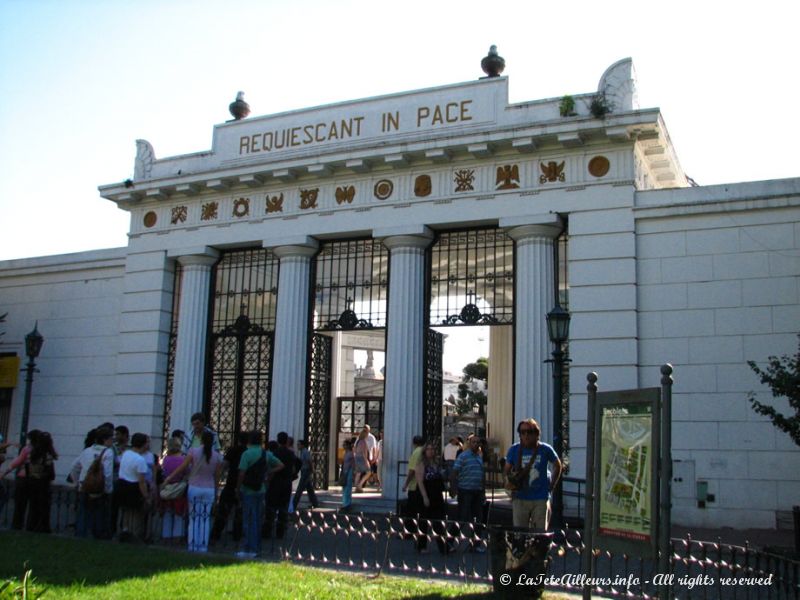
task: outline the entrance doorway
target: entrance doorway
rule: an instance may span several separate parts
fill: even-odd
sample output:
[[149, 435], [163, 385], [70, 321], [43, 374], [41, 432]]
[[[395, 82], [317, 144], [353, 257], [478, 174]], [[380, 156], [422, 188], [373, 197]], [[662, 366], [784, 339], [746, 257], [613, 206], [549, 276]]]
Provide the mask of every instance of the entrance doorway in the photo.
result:
[[[512, 330], [514, 310], [514, 242], [500, 229], [492, 227], [439, 233], [430, 251], [430, 299], [428, 348], [438, 348], [438, 374], [434, 364], [426, 365], [426, 438], [446, 443], [452, 436], [474, 433], [490, 439], [491, 445], [501, 452], [508, 440], [496, 438], [503, 432], [512, 430], [513, 399], [511, 379], [513, 368]], [[443, 368], [441, 353], [448, 358], [448, 368]], [[434, 424], [434, 412], [438, 407], [438, 424]]]
[[[389, 253], [380, 240], [364, 239], [325, 242], [315, 260], [313, 317], [314, 329], [307, 416], [307, 439], [315, 458], [315, 488], [327, 488], [330, 477], [336, 477], [342, 458], [340, 450], [344, 439], [366, 423], [380, 431], [383, 427], [383, 373], [374, 369], [364, 389], [364, 373], [360, 373], [363, 385], [359, 389], [354, 352], [384, 353], [389, 277]], [[323, 360], [319, 354], [319, 337], [328, 340], [330, 349], [327, 358], [327, 367], [328, 385], [322, 388], [316, 375]]]

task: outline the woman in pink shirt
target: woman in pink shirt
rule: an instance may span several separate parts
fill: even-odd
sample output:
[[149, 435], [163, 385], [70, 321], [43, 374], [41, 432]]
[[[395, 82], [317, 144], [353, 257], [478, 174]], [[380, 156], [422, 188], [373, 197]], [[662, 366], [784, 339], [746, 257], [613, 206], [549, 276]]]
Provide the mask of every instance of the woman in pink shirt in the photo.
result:
[[[32, 430], [27, 433], [27, 444], [21, 448], [17, 457], [5, 468], [0, 471], [0, 479], [10, 472], [16, 470], [16, 478], [14, 492], [14, 510], [12, 522], [13, 529], [21, 530], [25, 521], [25, 516], [30, 500], [31, 493], [29, 489], [25, 466], [29, 462], [29, 458], [32, 451], [34, 442], [37, 441], [41, 433], [39, 430]], [[29, 514], [28, 525], [28, 529], [31, 530], [32, 522]]]
[[[161, 500], [162, 524], [162, 538], [168, 539], [173, 538], [179, 538], [184, 535], [185, 517], [187, 510], [187, 502], [186, 491], [183, 495], [172, 500]], [[165, 478], [172, 474], [184, 462], [185, 458], [181, 452], [182, 448], [181, 438], [173, 437], [169, 439], [167, 455], [161, 461], [163, 474]]]
[[218, 451], [213, 450], [214, 435], [209, 431], [202, 431], [202, 446], [190, 449], [182, 464], [165, 478], [164, 484], [178, 480], [185, 470], [191, 466], [188, 482], [189, 519], [188, 546], [189, 551], [200, 552], [207, 552], [210, 533], [211, 513], [216, 497], [216, 491], [222, 467], [222, 458]]

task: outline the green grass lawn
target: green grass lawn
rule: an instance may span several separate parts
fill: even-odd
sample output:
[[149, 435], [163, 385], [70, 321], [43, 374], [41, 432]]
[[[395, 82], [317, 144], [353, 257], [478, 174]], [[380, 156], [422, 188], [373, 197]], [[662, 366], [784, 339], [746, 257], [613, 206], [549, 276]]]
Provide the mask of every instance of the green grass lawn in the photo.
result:
[[451, 597], [464, 598], [491, 598], [488, 586], [464, 585], [406, 577], [370, 577], [365, 574], [337, 572], [295, 565], [285, 562], [243, 562], [224, 556], [200, 555], [150, 546], [122, 544], [35, 534], [0, 532], [0, 581], [12, 578], [19, 580], [26, 568], [32, 569], [36, 585], [48, 589], [42, 598], [148, 599], [152, 598], [187, 599], [217, 598], [294, 600], [303, 598], [347, 600], [357, 599], [408, 598], [430, 599]]

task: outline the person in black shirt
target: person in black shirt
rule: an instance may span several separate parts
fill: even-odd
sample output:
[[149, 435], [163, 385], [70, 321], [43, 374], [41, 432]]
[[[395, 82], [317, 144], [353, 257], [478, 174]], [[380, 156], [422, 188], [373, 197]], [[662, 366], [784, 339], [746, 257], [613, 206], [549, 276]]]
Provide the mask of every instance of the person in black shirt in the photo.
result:
[[231, 512], [234, 511], [234, 519], [232, 536], [235, 541], [239, 541], [242, 536], [242, 508], [236, 493], [238, 481], [240, 459], [247, 447], [247, 432], [238, 432], [235, 443], [225, 452], [223, 466], [227, 471], [226, 481], [219, 498], [211, 535], [211, 540], [219, 540], [226, 525]]
[[274, 455], [284, 464], [285, 468], [276, 472], [269, 481], [266, 497], [266, 509], [263, 530], [264, 537], [271, 538], [273, 522], [275, 524], [275, 535], [276, 539], [282, 539], [284, 535], [288, 518], [288, 509], [291, 498], [292, 484], [296, 463], [296, 456], [288, 447], [289, 435], [285, 432], [280, 432], [277, 437], [277, 445], [270, 448]]

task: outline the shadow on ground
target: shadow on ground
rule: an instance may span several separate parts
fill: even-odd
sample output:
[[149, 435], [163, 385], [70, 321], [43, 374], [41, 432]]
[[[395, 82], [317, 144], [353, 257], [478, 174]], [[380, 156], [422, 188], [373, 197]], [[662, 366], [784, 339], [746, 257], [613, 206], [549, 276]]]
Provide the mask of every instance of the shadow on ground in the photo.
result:
[[[226, 565], [238, 562], [230, 557], [194, 554], [144, 545], [121, 545], [115, 542], [106, 542], [87, 539], [65, 538], [44, 534], [22, 533], [5, 531], [0, 533], [0, 580], [16, 577], [21, 578], [25, 570], [32, 569], [36, 580], [44, 584], [67, 586], [75, 582], [82, 582], [86, 585], [99, 585], [133, 577], [151, 577], [157, 574], [184, 569], [196, 568], [201, 565]], [[124, 561], [120, 559], [119, 553], [124, 553]]]

